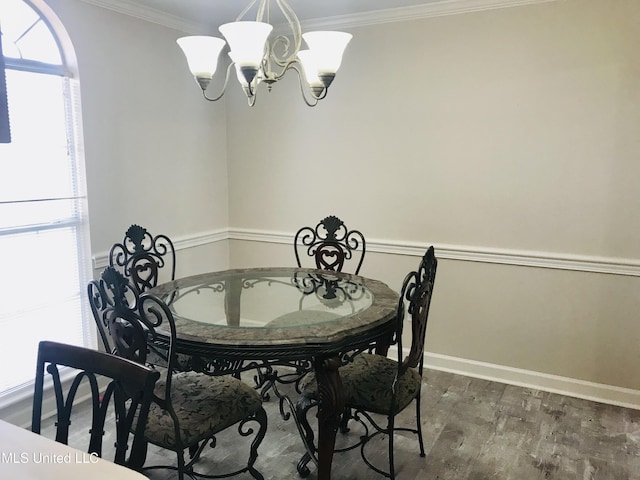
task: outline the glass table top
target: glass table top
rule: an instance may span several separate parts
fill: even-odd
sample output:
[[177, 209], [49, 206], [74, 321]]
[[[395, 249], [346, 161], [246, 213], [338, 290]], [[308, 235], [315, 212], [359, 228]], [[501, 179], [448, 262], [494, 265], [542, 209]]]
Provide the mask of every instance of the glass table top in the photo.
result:
[[327, 340], [340, 334], [355, 331], [389, 319], [395, 312], [397, 294], [381, 282], [354, 275], [299, 268], [259, 268], [254, 269], [230, 270], [192, 276], [161, 285], [150, 291], [167, 303], [175, 318], [179, 338], [210, 342], [265, 343], [302, 341], [307, 342]]

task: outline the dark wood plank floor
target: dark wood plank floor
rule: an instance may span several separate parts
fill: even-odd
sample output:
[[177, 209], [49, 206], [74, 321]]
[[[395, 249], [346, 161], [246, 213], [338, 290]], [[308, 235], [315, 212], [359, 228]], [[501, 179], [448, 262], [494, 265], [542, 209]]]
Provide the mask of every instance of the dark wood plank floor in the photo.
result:
[[[427, 370], [422, 393], [423, 428], [427, 457], [419, 457], [416, 436], [401, 434], [395, 436], [397, 479], [464, 480], [640, 480], [640, 411], [611, 406], [565, 396], [431, 370]], [[268, 480], [298, 479], [296, 465], [304, 451], [293, 421], [284, 421], [279, 415], [277, 402], [273, 400], [264, 404], [269, 414], [269, 431], [260, 449], [256, 466]], [[243, 463], [249, 449], [233, 428], [217, 438], [217, 447], [207, 451], [198, 466], [204, 471], [219, 472]], [[368, 480], [384, 478], [366, 467], [356, 450], [334, 456], [333, 479]], [[387, 458], [387, 442], [382, 436], [368, 444], [368, 455], [383, 467]], [[147, 464], [174, 462], [173, 453], [151, 447]], [[174, 472], [156, 470], [145, 473], [153, 480], [176, 479]], [[411, 407], [398, 417], [398, 424], [412, 424], [415, 410]], [[337, 434], [340, 443], [359, 433], [356, 428], [347, 435]], [[313, 467], [309, 479], [317, 478]], [[251, 478], [248, 474], [234, 478]]]

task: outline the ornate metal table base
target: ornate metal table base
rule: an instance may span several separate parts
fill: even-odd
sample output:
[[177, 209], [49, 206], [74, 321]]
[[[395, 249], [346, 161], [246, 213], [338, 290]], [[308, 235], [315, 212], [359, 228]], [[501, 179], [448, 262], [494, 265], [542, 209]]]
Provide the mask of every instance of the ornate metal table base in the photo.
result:
[[318, 412], [318, 480], [328, 480], [331, 476], [331, 468], [336, 434], [340, 421], [340, 416], [344, 409], [344, 394], [339, 376], [338, 369], [341, 363], [339, 358], [335, 356], [327, 359], [316, 359], [315, 366], [316, 377], [318, 384], [319, 399]]
[[[237, 374], [252, 370], [256, 372], [256, 382], [265, 399], [270, 389], [280, 398], [280, 413], [286, 420], [285, 403], [291, 411], [308, 453], [297, 468], [303, 476], [308, 462], [313, 461], [318, 467], [318, 480], [330, 480], [335, 439], [345, 401], [338, 369], [357, 353], [390, 339], [393, 330], [398, 294], [379, 281], [342, 273], [309, 269], [281, 267], [232, 270], [196, 275], [160, 285], [149, 292], [167, 300], [176, 320], [177, 350], [184, 360], [179, 367], [214, 375]], [[313, 369], [318, 383], [318, 398], [308, 407], [293, 404], [290, 399], [277, 390], [277, 384], [297, 384], [298, 379]], [[306, 418], [306, 412], [317, 403], [317, 440]], [[280, 373], [275, 367], [293, 367], [293, 373]], [[160, 351], [164, 340], [159, 331], [158, 342]], [[305, 412], [302, 419], [298, 412]]]

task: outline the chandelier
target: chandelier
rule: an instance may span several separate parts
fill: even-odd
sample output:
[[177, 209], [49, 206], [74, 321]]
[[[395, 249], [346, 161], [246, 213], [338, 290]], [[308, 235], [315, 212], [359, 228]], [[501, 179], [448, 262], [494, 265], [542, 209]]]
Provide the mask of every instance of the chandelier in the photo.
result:
[[[291, 69], [297, 72], [302, 96], [307, 106], [314, 106], [324, 98], [341, 64], [343, 53], [352, 36], [348, 33], [332, 31], [315, 31], [302, 34], [299, 19], [285, 0], [273, 0], [288, 24], [291, 34], [269, 37], [274, 27], [270, 23], [270, 9], [272, 0], [252, 0], [234, 22], [223, 24], [218, 28], [225, 40], [210, 36], [190, 36], [179, 38], [177, 42], [186, 57], [189, 69], [202, 91], [204, 98], [210, 101], [216, 101], [223, 97], [233, 68], [251, 107], [255, 104], [259, 84], [265, 84], [268, 91]], [[227, 68], [225, 81], [219, 94], [213, 97], [207, 96], [207, 89], [216, 71], [220, 53], [228, 42], [230, 63]], [[243, 20], [246, 14], [258, 3], [256, 21]], [[303, 39], [309, 49], [301, 49]]]

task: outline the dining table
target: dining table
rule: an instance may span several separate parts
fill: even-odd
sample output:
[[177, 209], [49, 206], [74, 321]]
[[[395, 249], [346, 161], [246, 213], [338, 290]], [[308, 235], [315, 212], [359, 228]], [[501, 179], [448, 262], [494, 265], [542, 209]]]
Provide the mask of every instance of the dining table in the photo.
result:
[[[336, 434], [345, 405], [339, 368], [360, 352], [371, 349], [384, 355], [393, 339], [398, 298], [398, 293], [379, 280], [334, 271], [291, 267], [260, 267], [210, 272], [178, 279], [159, 285], [148, 292], [161, 298], [169, 307], [175, 319], [177, 352], [188, 363], [188, 368], [214, 375], [235, 374], [252, 369], [271, 369], [281, 364], [314, 371], [318, 383], [317, 444], [311, 451], [308, 442], [304, 442], [309, 456], [317, 463], [317, 479], [330, 480]], [[169, 333], [160, 329], [158, 339], [168, 341]]]
[[0, 419], [0, 474], [4, 479], [38, 480], [145, 480], [148, 478], [136, 471], [74, 448]]

